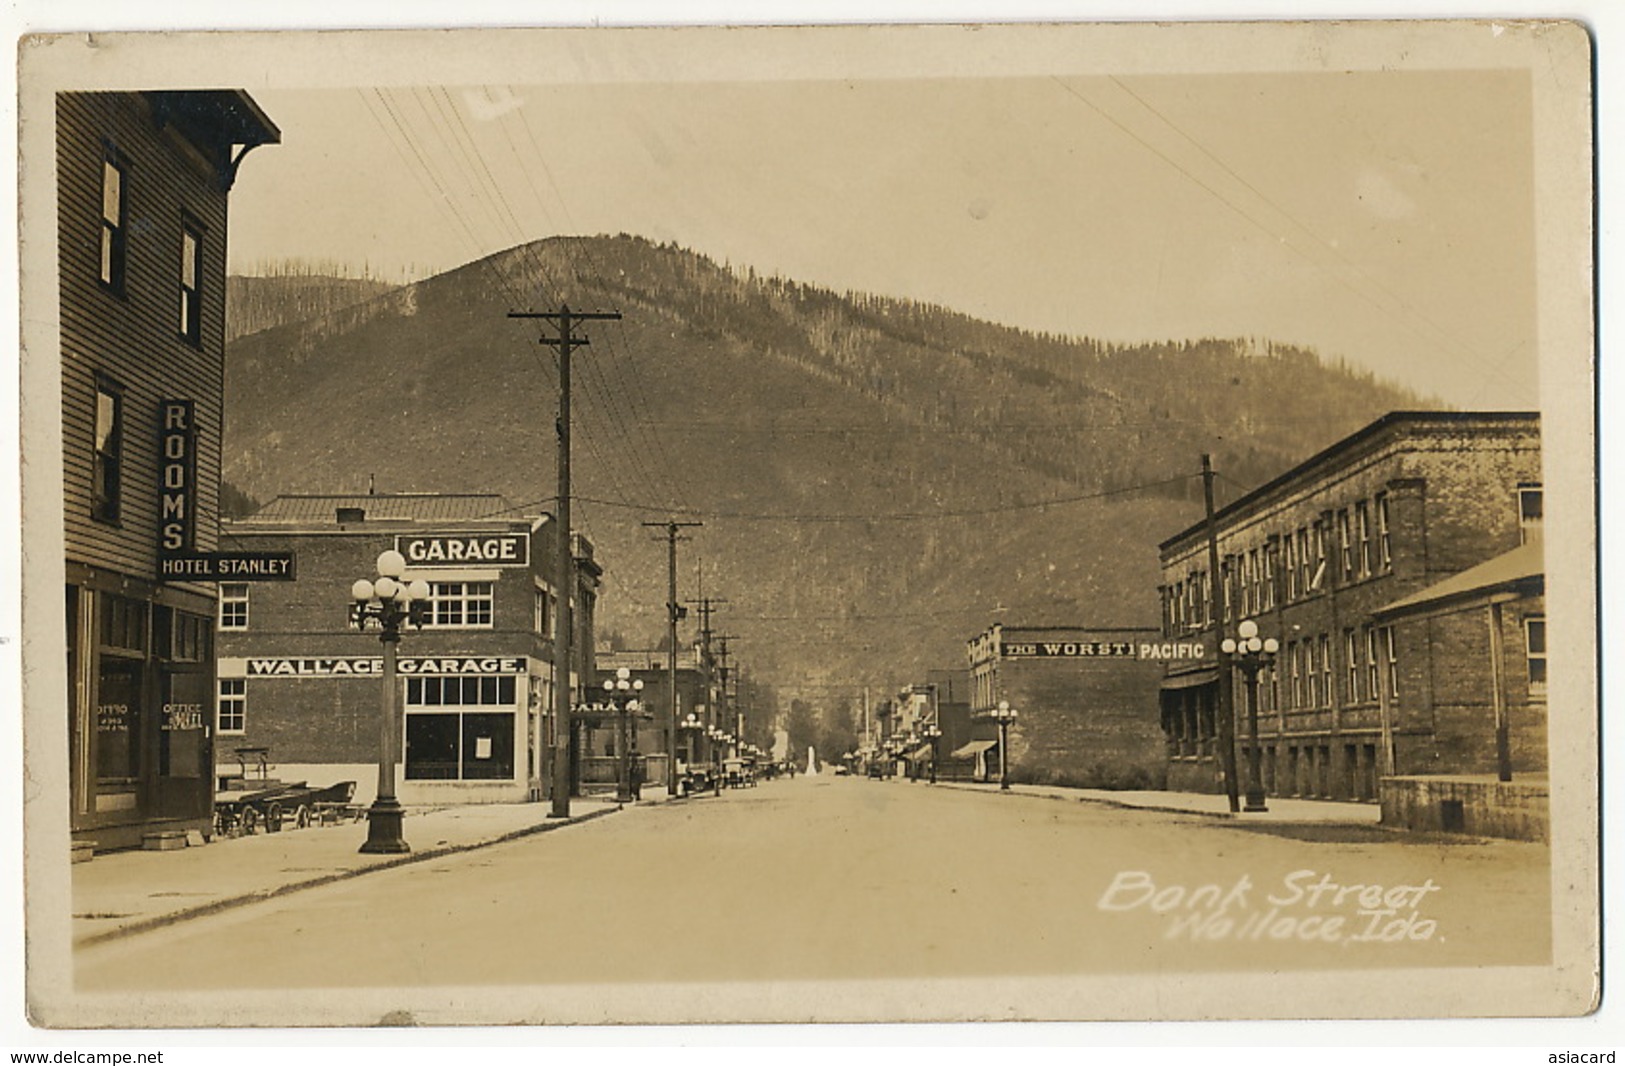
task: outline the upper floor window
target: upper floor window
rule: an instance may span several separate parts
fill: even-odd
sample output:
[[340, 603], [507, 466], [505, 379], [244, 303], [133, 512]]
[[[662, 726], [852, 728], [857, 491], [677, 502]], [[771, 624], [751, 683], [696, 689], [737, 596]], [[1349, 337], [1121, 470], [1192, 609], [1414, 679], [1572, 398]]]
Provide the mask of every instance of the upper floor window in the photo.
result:
[[1324, 705], [1330, 707], [1336, 703], [1334, 688], [1334, 670], [1330, 636], [1322, 633], [1319, 637], [1320, 662], [1322, 673], [1322, 690], [1324, 698]]
[[1347, 701], [1350, 705], [1360, 703], [1360, 672], [1358, 655], [1359, 649], [1355, 631], [1351, 628], [1344, 630], [1344, 649], [1347, 684]]
[[1392, 567], [1390, 512], [1387, 493], [1382, 493], [1375, 497], [1377, 529], [1377, 561], [1381, 569], [1385, 571]]
[[1352, 580], [1355, 575], [1355, 548], [1351, 512], [1346, 508], [1339, 511], [1337, 515], [1341, 577], [1344, 582]]
[[112, 523], [119, 522], [122, 455], [123, 418], [122, 390], [108, 379], [98, 376], [96, 383], [91, 498], [92, 516], [99, 520]]
[[124, 293], [127, 237], [127, 208], [125, 190], [125, 168], [121, 161], [110, 156], [103, 160], [99, 281], [119, 296]]
[[1528, 666], [1529, 683], [1532, 690], [1544, 691], [1547, 683], [1547, 654], [1545, 621], [1544, 616], [1529, 616], [1525, 620], [1526, 651]]
[[249, 605], [249, 586], [245, 583], [222, 583], [219, 588], [219, 629], [224, 630], [244, 630], [248, 629]]
[[1262, 610], [1273, 610], [1276, 606], [1276, 575], [1275, 571], [1276, 553], [1273, 544], [1268, 546], [1261, 552], [1262, 574], [1262, 593], [1263, 599]]
[[1368, 577], [1371, 573], [1371, 535], [1369, 507], [1367, 501], [1361, 500], [1355, 504], [1355, 531], [1356, 541], [1355, 564], [1359, 577]]
[[1389, 693], [1391, 698], [1397, 699], [1400, 693], [1399, 686], [1399, 676], [1394, 631], [1392, 626], [1382, 628], [1382, 643], [1385, 653], [1387, 666]]
[[1366, 628], [1365, 633], [1367, 681], [1367, 694], [1369, 699], [1375, 701], [1380, 699], [1381, 691], [1381, 669], [1379, 655], [1379, 630], [1374, 628]]
[[1323, 587], [1327, 578], [1329, 549], [1328, 544], [1333, 535], [1331, 513], [1327, 511], [1321, 520], [1315, 523], [1312, 529], [1314, 562], [1306, 592], [1319, 592]]
[[1311, 580], [1314, 572], [1309, 529], [1305, 527], [1297, 530], [1299, 567], [1299, 594], [1304, 597], [1309, 596], [1312, 591]]
[[1543, 523], [1543, 493], [1542, 486], [1537, 484], [1521, 484], [1518, 489], [1521, 542], [1526, 543], [1533, 537], [1541, 534]]
[[553, 600], [548, 591], [539, 587], [535, 592], [535, 607], [534, 628], [536, 633], [543, 638], [551, 638], [553, 634]]
[[429, 616], [425, 628], [491, 628], [493, 624], [493, 582], [432, 582], [429, 606]]
[[186, 219], [182, 227], [179, 297], [179, 334], [184, 341], [195, 346], [202, 344], [201, 317], [203, 263], [203, 241], [200, 227]]

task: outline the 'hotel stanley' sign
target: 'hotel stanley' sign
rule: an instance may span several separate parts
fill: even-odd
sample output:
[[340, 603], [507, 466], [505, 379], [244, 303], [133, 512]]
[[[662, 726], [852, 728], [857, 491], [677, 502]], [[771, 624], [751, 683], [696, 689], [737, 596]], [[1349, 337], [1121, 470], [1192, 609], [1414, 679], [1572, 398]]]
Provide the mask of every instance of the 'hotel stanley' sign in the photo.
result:
[[220, 553], [195, 551], [197, 491], [196, 466], [197, 439], [193, 401], [186, 399], [167, 399], [160, 402], [160, 496], [158, 538], [158, 572], [161, 580], [194, 581], [240, 581], [293, 580], [295, 576], [293, 552]]

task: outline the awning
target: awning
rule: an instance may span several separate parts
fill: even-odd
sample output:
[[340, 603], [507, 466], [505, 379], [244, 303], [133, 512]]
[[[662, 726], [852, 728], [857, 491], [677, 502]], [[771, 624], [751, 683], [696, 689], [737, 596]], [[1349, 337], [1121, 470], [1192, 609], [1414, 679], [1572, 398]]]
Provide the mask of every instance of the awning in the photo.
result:
[[974, 740], [956, 749], [950, 754], [950, 758], [972, 758], [997, 746], [997, 741], [991, 740]]
[[1197, 687], [1216, 683], [1219, 675], [1216, 667], [1211, 669], [1201, 670], [1165, 677], [1161, 683], [1160, 687], [1162, 691], [1180, 690], [1192, 687]]
[[1455, 575], [1373, 612], [1373, 619], [1384, 621], [1403, 616], [1442, 610], [1455, 603], [1500, 592], [1515, 592], [1524, 587], [1531, 594], [1544, 588], [1544, 561], [1542, 540], [1536, 537], [1515, 549]]
[[930, 745], [923, 745], [902, 756], [907, 760], [911, 762], [920, 762], [929, 759], [932, 750]]

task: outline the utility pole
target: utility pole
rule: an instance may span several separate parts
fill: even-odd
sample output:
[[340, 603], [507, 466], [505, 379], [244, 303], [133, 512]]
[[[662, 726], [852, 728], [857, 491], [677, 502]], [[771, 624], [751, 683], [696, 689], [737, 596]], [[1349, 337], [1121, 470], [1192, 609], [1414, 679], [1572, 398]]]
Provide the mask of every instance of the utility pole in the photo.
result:
[[1218, 739], [1229, 808], [1232, 813], [1238, 813], [1240, 809], [1235, 745], [1233, 677], [1231, 658], [1223, 649], [1223, 610], [1221, 580], [1213, 485], [1214, 476], [1209, 453], [1201, 456], [1204, 490], [1209, 562], [1209, 610], [1211, 614], [1218, 668], [1217, 713]]
[[558, 312], [509, 312], [508, 318], [545, 320], [557, 325], [557, 337], [543, 336], [539, 342], [554, 348], [559, 356], [559, 412], [557, 418], [557, 499], [558, 537], [556, 578], [560, 584], [555, 606], [554, 659], [554, 743], [550, 817], [567, 818], [570, 814], [570, 800], [573, 733], [570, 675], [573, 646], [570, 604], [577, 590], [571, 526], [570, 410], [570, 358], [573, 350], [590, 342], [572, 331], [586, 321], [612, 321], [622, 319], [620, 312], [596, 312], [574, 313], [564, 304]]
[[700, 611], [701, 667], [706, 679], [709, 724], [722, 728], [725, 720], [712, 695], [712, 680], [713, 658], [711, 647], [713, 636], [711, 625], [711, 615], [716, 604], [727, 603], [727, 599], [703, 596], [687, 602], [698, 606]]
[[668, 797], [677, 795], [676, 767], [677, 751], [676, 743], [678, 722], [677, 669], [677, 623], [687, 613], [677, 599], [677, 559], [676, 548], [679, 528], [702, 526], [700, 522], [679, 522], [671, 520], [664, 523], [644, 522], [643, 526], [664, 529], [668, 545], [668, 682], [669, 704], [666, 718], [667, 782]]
[[[720, 644], [719, 656], [721, 663], [719, 668], [721, 704], [723, 713], [736, 738], [736, 747], [742, 749], [744, 741], [743, 716], [737, 705], [737, 701], [732, 699], [729, 691], [730, 669], [728, 665], [729, 654], [728, 645], [729, 635], [718, 634], [717, 638]], [[737, 750], [735, 755], [743, 753]]]

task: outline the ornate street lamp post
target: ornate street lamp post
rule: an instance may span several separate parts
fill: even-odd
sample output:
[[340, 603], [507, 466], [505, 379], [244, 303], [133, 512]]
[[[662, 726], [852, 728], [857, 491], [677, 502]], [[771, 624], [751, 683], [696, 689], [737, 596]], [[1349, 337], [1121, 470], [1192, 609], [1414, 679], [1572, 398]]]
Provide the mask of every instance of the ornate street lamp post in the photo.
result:
[[628, 723], [628, 715], [641, 709], [640, 698], [645, 683], [640, 679], [631, 681], [629, 667], [619, 667], [614, 678], [605, 678], [603, 685], [610, 703], [618, 712], [618, 735], [617, 739], [618, 763], [617, 803], [631, 803], [633, 798], [631, 779], [632, 770]]
[[402, 580], [407, 563], [398, 551], [388, 550], [376, 557], [377, 578], [356, 580], [351, 589], [350, 621], [359, 629], [376, 626], [383, 646], [383, 668], [378, 785], [376, 798], [370, 808], [368, 838], [359, 851], [371, 854], [393, 854], [411, 851], [402, 833], [403, 810], [395, 797], [395, 746], [399, 734], [398, 717], [397, 647], [403, 622], [421, 628], [431, 589], [421, 578], [408, 583]]
[[937, 783], [938, 746], [942, 733], [941, 729], [934, 723], [927, 725], [924, 735], [931, 745], [931, 758], [929, 776], [929, 782], [933, 784]]
[[1225, 637], [1220, 648], [1243, 673], [1246, 681], [1249, 742], [1248, 761], [1248, 777], [1244, 812], [1267, 812], [1260, 763], [1261, 756], [1258, 727], [1258, 675], [1261, 669], [1273, 661], [1279, 649], [1279, 642], [1274, 638], [1260, 639], [1257, 625], [1252, 619], [1240, 621], [1236, 638]]
[[999, 747], [1000, 751], [1000, 762], [1001, 790], [1010, 790], [1008, 743], [1009, 728], [1018, 716], [1018, 711], [1005, 700], [1001, 700], [991, 712], [991, 716], [998, 725], [1000, 733]]

